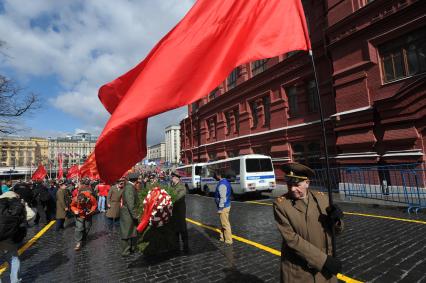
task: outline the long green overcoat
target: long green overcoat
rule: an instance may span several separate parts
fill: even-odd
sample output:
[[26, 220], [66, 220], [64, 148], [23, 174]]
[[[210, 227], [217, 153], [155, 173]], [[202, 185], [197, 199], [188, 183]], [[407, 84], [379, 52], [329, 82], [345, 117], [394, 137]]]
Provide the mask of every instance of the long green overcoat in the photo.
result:
[[66, 210], [67, 206], [65, 198], [67, 197], [68, 191], [65, 191], [68, 189], [58, 189], [56, 193], [56, 219], [65, 219], [66, 217], [66, 213], [65, 208]]
[[[281, 251], [281, 282], [285, 283], [288, 282], [337, 283], [337, 277], [325, 274], [322, 270], [327, 257], [332, 254], [331, 231], [324, 221], [327, 214], [326, 209], [329, 205], [327, 196], [319, 192], [308, 191], [307, 204], [302, 200], [292, 200], [288, 194], [276, 199], [273, 204], [275, 219], [283, 240]], [[338, 234], [343, 231], [343, 220], [335, 227]]]
[[116, 219], [120, 217], [120, 204], [121, 198], [123, 191], [123, 189], [120, 190], [116, 187], [118, 186], [114, 186], [109, 190], [107, 198], [107, 202], [110, 206], [107, 211], [106, 213], [106, 217], [114, 219]]
[[122, 195], [122, 201], [123, 205], [120, 209], [120, 229], [121, 239], [126, 239], [133, 238], [137, 236], [136, 226], [139, 220], [139, 216], [137, 211], [138, 209], [138, 197], [137, 192], [132, 184], [127, 182], [124, 188]]

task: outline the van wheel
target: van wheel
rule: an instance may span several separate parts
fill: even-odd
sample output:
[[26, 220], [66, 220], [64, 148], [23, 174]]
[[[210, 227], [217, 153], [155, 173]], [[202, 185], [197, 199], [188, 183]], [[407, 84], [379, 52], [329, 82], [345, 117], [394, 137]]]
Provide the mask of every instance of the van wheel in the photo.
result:
[[210, 194], [209, 189], [207, 185], [204, 185], [203, 189], [203, 193], [205, 196], [209, 196]]
[[188, 184], [185, 184], [186, 192], [188, 194], [190, 194], [191, 193], [189, 189]]

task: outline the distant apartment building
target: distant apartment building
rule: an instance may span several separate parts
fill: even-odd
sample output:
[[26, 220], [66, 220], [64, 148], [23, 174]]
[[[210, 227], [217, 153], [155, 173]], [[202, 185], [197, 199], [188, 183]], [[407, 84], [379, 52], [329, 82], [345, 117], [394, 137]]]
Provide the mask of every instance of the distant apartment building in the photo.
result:
[[148, 147], [147, 151], [147, 155], [146, 159], [147, 159], [152, 162], [158, 162], [160, 163], [165, 161], [166, 153], [166, 146], [165, 142], [161, 142], [161, 143], [154, 145]]
[[58, 163], [58, 157], [62, 154], [63, 165], [65, 168], [74, 164], [83, 164], [87, 157], [94, 149], [96, 143], [97, 137], [92, 135], [88, 133], [81, 133], [75, 135], [64, 137], [52, 138], [48, 138], [49, 158], [52, 163], [56, 167]]
[[48, 140], [44, 138], [30, 137], [0, 137], [0, 167], [29, 167], [38, 165], [40, 163], [44, 164], [48, 164]]
[[180, 162], [180, 126], [178, 125], [169, 125], [165, 130], [165, 161], [171, 163], [176, 164]]

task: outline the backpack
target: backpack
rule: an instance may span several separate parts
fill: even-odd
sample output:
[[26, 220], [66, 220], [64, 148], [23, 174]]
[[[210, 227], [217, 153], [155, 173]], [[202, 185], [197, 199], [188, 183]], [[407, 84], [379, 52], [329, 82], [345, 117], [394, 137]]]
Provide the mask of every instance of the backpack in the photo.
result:
[[[25, 231], [22, 230], [23, 224], [25, 224], [26, 215], [26, 211], [25, 206], [18, 198], [0, 198], [0, 241], [7, 240], [5, 239], [11, 238], [15, 241], [19, 239], [23, 235], [16, 235], [21, 234]], [[24, 236], [25, 238], [26, 230]]]
[[41, 188], [39, 192], [39, 197], [40, 201], [45, 202], [49, 201], [51, 197], [51, 196], [47, 188]]

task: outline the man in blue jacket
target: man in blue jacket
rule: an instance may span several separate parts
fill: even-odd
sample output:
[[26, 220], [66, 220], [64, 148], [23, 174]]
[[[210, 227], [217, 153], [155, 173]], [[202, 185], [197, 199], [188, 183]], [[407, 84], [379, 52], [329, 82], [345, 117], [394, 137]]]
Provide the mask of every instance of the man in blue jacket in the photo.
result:
[[232, 244], [232, 237], [231, 226], [229, 220], [229, 216], [231, 205], [231, 196], [232, 190], [230, 182], [226, 178], [222, 178], [221, 173], [217, 172], [215, 174], [215, 180], [219, 181], [216, 187], [215, 194], [215, 201], [218, 209], [218, 213], [220, 217], [221, 226], [221, 230], [220, 241], [224, 242], [230, 245]]

